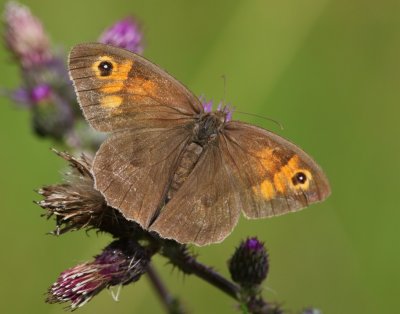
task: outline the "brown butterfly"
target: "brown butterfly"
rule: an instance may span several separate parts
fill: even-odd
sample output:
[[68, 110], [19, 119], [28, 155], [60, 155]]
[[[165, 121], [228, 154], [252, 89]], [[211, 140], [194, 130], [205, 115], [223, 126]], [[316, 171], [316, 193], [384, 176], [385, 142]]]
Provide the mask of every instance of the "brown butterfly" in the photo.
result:
[[201, 101], [179, 82], [160, 68], [142, 57], [126, 50], [98, 43], [76, 45], [69, 55], [69, 69], [82, 110], [89, 124], [97, 130], [112, 133], [95, 154], [92, 170], [96, 187], [104, 196], [108, 204], [117, 209], [129, 220], [134, 220], [147, 230], [157, 232], [161, 237], [173, 239], [181, 243], [191, 243], [202, 245], [219, 242], [229, 235], [237, 223], [241, 212], [250, 219], [275, 216], [298, 210], [316, 202], [324, 200], [330, 193], [329, 183], [319, 166], [301, 149], [281, 137], [261, 128], [238, 121], [230, 121], [230, 112], [226, 109], [209, 112], [203, 108]]

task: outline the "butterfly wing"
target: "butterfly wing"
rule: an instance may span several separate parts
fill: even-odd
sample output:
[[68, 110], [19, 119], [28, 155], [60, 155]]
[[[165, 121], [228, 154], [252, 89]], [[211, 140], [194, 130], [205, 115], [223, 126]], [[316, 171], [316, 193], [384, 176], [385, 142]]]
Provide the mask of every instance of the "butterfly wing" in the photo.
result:
[[69, 66], [70, 76], [73, 81], [79, 103], [88, 122], [96, 129], [100, 131], [110, 131], [138, 127], [162, 127], [185, 124], [196, 114], [202, 112], [202, 106], [198, 99], [183, 85], [167, 73], [146, 59], [127, 50], [99, 43], [77, 44], [71, 51], [69, 57]]
[[269, 131], [242, 122], [232, 121], [226, 125], [221, 140], [220, 146], [224, 156], [224, 160], [235, 174], [240, 185], [239, 191], [243, 212], [247, 218], [261, 218], [279, 215], [299, 210], [313, 203], [324, 200], [330, 193], [330, 188], [327, 178], [315, 161], [297, 146], [283, 138]]
[[220, 242], [229, 234], [237, 223], [240, 215], [241, 205], [241, 201], [239, 197], [239, 187], [231, 170], [228, 165], [224, 161], [221, 152], [217, 143], [214, 145], [209, 146], [201, 156], [195, 167], [181, 187], [161, 211], [161, 213], [150, 227], [150, 230], [159, 233], [162, 237], [173, 239], [181, 243], [193, 243], [197, 245], [203, 245]]
[[171, 238], [182, 243], [193, 243], [199, 245], [204, 245], [221, 241], [230, 234], [237, 223], [241, 210], [247, 218], [260, 218], [278, 215], [298, 210], [311, 204], [325, 199], [330, 193], [329, 183], [319, 166], [305, 153], [295, 145], [273, 133], [254, 126], [239, 122], [229, 122], [216, 142], [206, 148], [192, 172], [179, 190], [161, 211], [154, 223], [150, 226], [150, 230], [155, 231], [165, 238]]
[[178, 159], [191, 134], [184, 127], [177, 127], [172, 129], [143, 129], [127, 130], [113, 133], [101, 146], [94, 159], [92, 170], [95, 178], [95, 186], [104, 196], [109, 205], [120, 210], [123, 215], [129, 220], [133, 220], [139, 223], [142, 227], [147, 228], [163, 201]]

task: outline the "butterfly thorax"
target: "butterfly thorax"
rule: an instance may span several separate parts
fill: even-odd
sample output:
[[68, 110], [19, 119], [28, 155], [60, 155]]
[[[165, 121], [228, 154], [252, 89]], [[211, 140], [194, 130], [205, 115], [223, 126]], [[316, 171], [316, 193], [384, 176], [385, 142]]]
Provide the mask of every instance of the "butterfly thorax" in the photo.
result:
[[218, 134], [222, 128], [225, 122], [225, 118], [226, 114], [220, 111], [205, 113], [200, 116], [198, 120], [195, 124], [193, 130], [193, 136], [192, 141], [203, 147], [216, 139]]

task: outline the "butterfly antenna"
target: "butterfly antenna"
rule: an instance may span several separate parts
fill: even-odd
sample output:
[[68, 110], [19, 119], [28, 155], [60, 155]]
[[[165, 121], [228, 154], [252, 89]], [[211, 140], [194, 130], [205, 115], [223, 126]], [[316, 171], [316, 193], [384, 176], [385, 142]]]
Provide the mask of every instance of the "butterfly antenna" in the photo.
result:
[[284, 130], [284, 128], [283, 124], [282, 124], [278, 121], [274, 119], [259, 115], [255, 114], [248, 113], [246, 112], [236, 111], [236, 113], [238, 113], [247, 115], [259, 118], [270, 121], [274, 123], [279, 126], [281, 130]]
[[223, 78], [223, 104], [225, 107], [226, 103], [226, 84], [227, 86], [226, 80], [226, 76], [224, 73], [223, 75], [221, 75], [222, 80]]

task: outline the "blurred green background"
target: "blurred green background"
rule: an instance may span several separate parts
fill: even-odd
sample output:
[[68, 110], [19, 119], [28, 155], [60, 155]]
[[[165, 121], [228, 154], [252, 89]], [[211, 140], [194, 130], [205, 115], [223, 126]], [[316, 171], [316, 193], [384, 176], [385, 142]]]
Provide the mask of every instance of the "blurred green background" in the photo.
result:
[[[280, 302], [294, 313], [306, 306], [318, 307], [325, 313], [394, 313], [398, 311], [400, 251], [399, 247], [400, 211], [394, 196], [399, 193], [400, 163], [399, 131], [400, 94], [400, 1], [287, 0], [283, 1], [126, 1], [120, 0], [98, 1], [75, 1], [31, 0], [23, 2], [42, 20], [54, 43], [61, 45], [67, 50], [76, 43], [96, 40], [101, 32], [117, 20], [133, 13], [143, 24], [146, 46], [144, 55], [166, 69], [196, 93], [218, 100], [224, 97], [222, 74], [227, 76], [226, 99], [239, 110], [278, 119], [286, 127], [283, 131], [268, 121], [237, 114], [236, 118], [258, 124], [294, 141], [313, 156], [327, 173], [334, 193], [325, 203], [315, 205], [301, 212], [267, 220], [251, 221], [241, 220], [231, 236], [221, 244], [197, 249], [200, 261], [212, 265], [227, 277], [226, 261], [240, 240], [249, 235], [256, 235], [266, 243], [271, 257], [270, 273], [265, 285], [265, 298]], [[59, 182], [64, 163], [49, 150], [53, 145], [50, 141], [36, 138], [31, 131], [28, 112], [16, 108], [5, 98], [0, 99], [0, 135], [1, 259], [0, 305], [3, 313], [64, 313], [63, 306], [44, 304], [46, 290], [62, 271], [97, 254], [110, 240], [107, 236], [77, 232], [57, 238], [44, 234], [54, 227], [54, 222], [40, 218], [41, 209], [31, 201], [41, 199], [32, 190], [43, 185]], [[180, 296], [191, 313], [235, 313], [235, 302], [221, 292], [194, 277], [185, 277], [167, 265], [165, 259], [157, 258], [155, 263], [173, 294]], [[104, 291], [78, 313], [162, 313], [163, 309], [144, 277], [138, 283], [123, 288], [119, 302], [113, 301], [109, 292]], [[5, 48], [1, 46], [1, 86], [16, 87], [19, 83], [18, 69], [11, 61]]]

